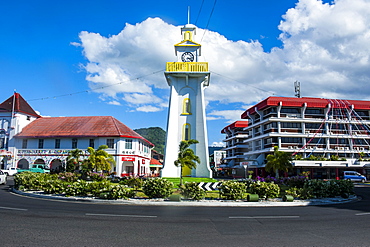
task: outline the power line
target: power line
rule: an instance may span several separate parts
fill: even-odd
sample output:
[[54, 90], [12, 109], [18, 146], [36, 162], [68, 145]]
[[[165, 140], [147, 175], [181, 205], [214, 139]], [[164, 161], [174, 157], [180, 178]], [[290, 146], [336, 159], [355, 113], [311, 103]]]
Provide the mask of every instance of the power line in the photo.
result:
[[195, 24], [196, 27], [201, 11], [204, 3], [204, 0], [202, 0], [201, 6], [199, 10], [198, 15], [194, 24]]
[[201, 43], [207, 30], [210, 22], [210, 20], [213, 14], [217, 1], [218, 0], [215, 0], [213, 5], [212, 10], [208, 19], [207, 24], [205, 28], [205, 30], [202, 37], [201, 41]]
[[71, 96], [79, 94], [84, 93], [92, 92], [96, 90], [99, 90], [122, 84], [123, 83], [132, 81], [144, 78], [151, 75], [159, 73], [165, 71], [163, 68], [162, 70], [156, 71], [146, 75], [140, 76], [136, 78], [125, 81], [121, 81], [121, 82], [105, 86], [101, 87], [98, 87], [87, 90], [77, 92], [69, 93], [61, 95], [54, 96], [48, 97], [38, 98], [27, 100], [28, 101], [44, 100], [60, 98], [61, 97]]
[[[276, 94], [272, 91], [267, 90], [260, 88], [250, 85], [246, 85], [248, 86], [261, 91], [272, 94], [273, 95], [274, 95]], [[230, 77], [222, 75], [213, 71], [211, 71], [212, 73], [217, 75], [221, 77], [223, 77], [230, 80], [240, 83], [243, 83], [241, 82], [236, 80]]]

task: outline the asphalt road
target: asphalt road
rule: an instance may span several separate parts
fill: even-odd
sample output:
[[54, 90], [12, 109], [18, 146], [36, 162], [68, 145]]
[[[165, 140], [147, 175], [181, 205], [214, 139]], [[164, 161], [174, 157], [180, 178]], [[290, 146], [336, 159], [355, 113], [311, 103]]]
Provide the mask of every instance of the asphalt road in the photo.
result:
[[177, 246], [370, 246], [370, 188], [356, 188], [356, 193], [362, 197], [361, 201], [352, 203], [321, 206], [293, 207], [191, 207], [169, 206], [150, 206], [103, 204], [47, 200], [21, 196], [8, 192], [8, 186], [0, 186], [0, 246]]

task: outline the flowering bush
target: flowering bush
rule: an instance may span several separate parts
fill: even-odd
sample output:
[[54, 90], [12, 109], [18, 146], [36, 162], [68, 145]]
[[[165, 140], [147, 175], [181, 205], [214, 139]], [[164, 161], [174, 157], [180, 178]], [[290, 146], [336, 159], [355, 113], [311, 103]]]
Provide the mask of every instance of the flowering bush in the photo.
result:
[[205, 191], [197, 185], [199, 184], [195, 182], [186, 182], [181, 189], [181, 194], [188, 199], [199, 200], [203, 199], [205, 196]]
[[265, 182], [257, 181], [256, 182], [250, 185], [249, 192], [252, 194], [258, 194], [260, 198], [266, 198], [264, 199], [270, 198], [274, 198], [278, 197], [280, 192], [280, 187], [277, 185], [278, 184]]
[[233, 200], [243, 199], [245, 198], [246, 190], [246, 184], [241, 182], [231, 181], [232, 180], [224, 182], [223, 182], [219, 188], [219, 190], [220, 196], [226, 198], [224, 199]]
[[76, 173], [69, 172], [65, 172], [63, 173], [59, 173], [58, 176], [59, 179], [67, 182], [74, 182], [78, 180], [78, 177]]
[[125, 179], [120, 181], [119, 183], [123, 185], [128, 185], [126, 186], [136, 189], [134, 190], [138, 190], [142, 188], [144, 181], [142, 178], [136, 177], [127, 177], [129, 178], [125, 178]]
[[93, 181], [101, 181], [106, 180], [106, 175], [104, 173], [92, 172], [88, 172], [87, 176], [88, 175]]
[[144, 183], [142, 188], [145, 195], [146, 195], [150, 198], [162, 198], [169, 197], [172, 193], [173, 183], [165, 179], [159, 178], [148, 178]]

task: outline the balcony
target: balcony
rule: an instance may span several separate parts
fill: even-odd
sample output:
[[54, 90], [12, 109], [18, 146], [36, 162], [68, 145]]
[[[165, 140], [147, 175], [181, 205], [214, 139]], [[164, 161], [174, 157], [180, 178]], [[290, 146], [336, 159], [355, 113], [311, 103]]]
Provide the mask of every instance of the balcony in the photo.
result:
[[209, 72], [208, 67], [208, 62], [167, 62], [166, 65], [166, 72]]

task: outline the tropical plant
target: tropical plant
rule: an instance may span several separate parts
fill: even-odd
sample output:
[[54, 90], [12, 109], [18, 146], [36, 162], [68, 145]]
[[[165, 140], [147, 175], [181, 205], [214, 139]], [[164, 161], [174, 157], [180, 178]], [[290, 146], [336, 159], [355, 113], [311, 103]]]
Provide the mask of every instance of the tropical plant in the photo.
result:
[[196, 163], [200, 163], [200, 159], [194, 152], [190, 147], [190, 145], [200, 143], [196, 140], [192, 139], [188, 140], [184, 140], [180, 142], [177, 161], [176, 159], [174, 162], [175, 166], [180, 167], [181, 167], [180, 174], [180, 186], [184, 185], [183, 184], [182, 173], [183, 167], [187, 167], [190, 169], [196, 168]]
[[292, 158], [290, 154], [279, 150], [278, 146], [274, 146], [274, 153], [272, 154], [267, 155], [266, 160], [267, 158], [267, 162], [265, 167], [266, 171], [275, 171], [275, 178], [279, 177], [279, 170], [286, 172], [290, 169], [292, 168], [292, 163], [291, 165]]
[[185, 197], [189, 199], [198, 200], [200, 200], [204, 198], [206, 193], [205, 192], [203, 189], [198, 186], [198, 183], [194, 182], [186, 182], [181, 189], [181, 194]]
[[280, 192], [280, 187], [276, 184], [272, 182], [266, 182], [256, 181], [255, 183], [251, 184], [248, 190], [251, 194], [258, 194], [259, 196], [259, 198], [266, 198], [264, 199], [271, 198], [277, 198]]
[[75, 149], [68, 152], [68, 156], [66, 160], [66, 172], [73, 172], [77, 169], [78, 169], [81, 164], [81, 156], [83, 155], [83, 151], [79, 149]]
[[89, 154], [88, 158], [83, 161], [83, 165], [86, 171], [92, 171], [92, 170], [104, 172], [102, 171], [110, 171], [112, 165], [115, 165], [115, 161], [112, 155], [108, 154], [105, 150], [109, 147], [106, 145], [102, 145], [97, 149], [95, 150], [94, 148], [90, 147], [86, 148]]
[[231, 180], [222, 183], [219, 188], [220, 196], [224, 198], [229, 200], [233, 200], [244, 199], [246, 195], [246, 188], [247, 188], [245, 183], [233, 181]]
[[146, 195], [150, 198], [162, 198], [169, 197], [172, 193], [173, 183], [165, 179], [159, 178], [148, 178], [144, 183], [142, 188], [145, 195]]

